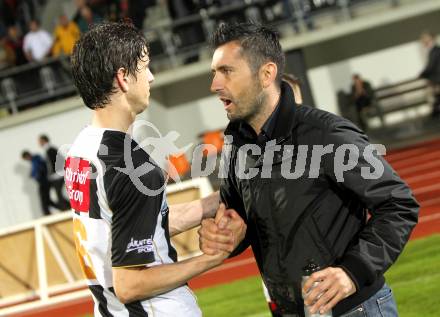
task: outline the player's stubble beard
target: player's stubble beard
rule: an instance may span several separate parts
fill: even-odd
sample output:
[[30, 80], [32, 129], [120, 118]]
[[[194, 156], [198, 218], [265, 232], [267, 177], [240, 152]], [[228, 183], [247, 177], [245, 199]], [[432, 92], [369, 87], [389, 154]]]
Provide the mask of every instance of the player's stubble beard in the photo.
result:
[[235, 104], [236, 108], [235, 113], [227, 113], [228, 119], [232, 122], [243, 120], [244, 121], [251, 125], [254, 120], [259, 117], [259, 115], [263, 113], [267, 98], [262, 86], [258, 80], [253, 80], [251, 89], [243, 89], [244, 92], [242, 96], [235, 99], [239, 101]]

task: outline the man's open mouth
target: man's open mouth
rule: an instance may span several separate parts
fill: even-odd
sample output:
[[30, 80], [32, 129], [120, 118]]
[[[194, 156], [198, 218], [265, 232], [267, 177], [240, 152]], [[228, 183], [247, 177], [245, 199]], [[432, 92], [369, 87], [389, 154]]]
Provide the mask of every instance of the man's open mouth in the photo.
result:
[[228, 107], [232, 102], [230, 99], [221, 97], [220, 99], [223, 103], [225, 107]]

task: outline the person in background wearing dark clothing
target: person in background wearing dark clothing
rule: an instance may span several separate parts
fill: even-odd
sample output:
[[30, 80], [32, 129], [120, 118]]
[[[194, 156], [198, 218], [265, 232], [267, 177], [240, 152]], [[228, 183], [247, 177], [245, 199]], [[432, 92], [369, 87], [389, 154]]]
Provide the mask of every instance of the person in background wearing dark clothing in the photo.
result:
[[[233, 10], [227, 10], [226, 12], [219, 14], [216, 11], [215, 18], [217, 23], [238, 23], [246, 21], [246, 16], [244, 8], [245, 2], [244, 0], [213, 0], [213, 4], [219, 8], [219, 11], [223, 10], [227, 8]], [[231, 8], [234, 7], [243, 7], [237, 10]]]
[[361, 78], [361, 76], [355, 73], [352, 78], [351, 96], [354, 104], [356, 108], [358, 115], [358, 119], [361, 129], [366, 130], [368, 126], [367, 125], [364, 115], [366, 110], [372, 105], [374, 97], [374, 92], [371, 84], [367, 81]]
[[421, 35], [420, 39], [422, 44], [428, 52], [428, 60], [427, 64], [425, 68], [422, 72], [419, 77], [423, 78], [428, 80], [432, 88], [434, 98], [432, 116], [435, 117], [440, 117], [440, 48], [435, 42], [435, 38], [433, 34], [429, 32], [425, 31]]
[[11, 67], [15, 65], [15, 56], [14, 51], [10, 49], [11, 48], [6, 45], [6, 38], [0, 36], [0, 70], [5, 69], [9, 67]]
[[289, 84], [291, 88], [294, 95], [295, 102], [298, 106], [299, 105], [303, 104], [303, 101], [301, 89], [301, 82], [298, 77], [291, 73], [286, 73], [282, 75], [282, 80]]
[[[220, 25], [212, 39], [214, 51], [211, 65], [212, 77], [211, 91], [217, 94], [230, 122], [225, 131], [225, 143], [229, 145], [224, 152], [221, 174], [223, 178], [220, 189], [221, 201], [229, 208], [234, 208], [247, 223], [246, 237], [232, 255], [236, 255], [251, 246], [266, 287], [282, 316], [303, 316], [305, 308], [312, 314], [332, 311], [333, 316], [353, 316], [358, 313], [377, 317], [384, 308], [388, 317], [397, 317], [397, 309], [391, 290], [385, 283], [384, 274], [401, 253], [418, 219], [419, 206], [408, 186], [379, 154], [375, 146], [369, 144], [367, 136], [351, 122], [334, 114], [304, 105], [296, 108], [292, 88], [282, 80], [285, 58], [277, 33], [266, 27], [252, 23], [235, 25]], [[226, 236], [218, 233], [219, 227], [213, 222], [204, 220], [199, 231], [201, 251], [211, 255], [223, 249], [221, 245]], [[317, 269], [302, 286], [302, 277], [312, 262]]]
[[23, 41], [22, 37], [21, 37], [18, 29], [17, 26], [13, 25], [9, 26], [7, 32], [7, 36], [5, 40], [5, 45], [9, 47], [15, 54], [15, 65], [18, 66], [27, 63], [27, 61], [23, 51]]
[[305, 25], [308, 31], [313, 30], [314, 28], [314, 24], [310, 12], [311, 9], [309, 4], [302, 0], [297, 1], [295, 9], [293, 3], [289, 0], [282, 0], [283, 12], [284, 17], [292, 21], [293, 27], [295, 33], [301, 33], [299, 22], [299, 18], [303, 19]]
[[85, 33], [89, 28], [92, 25], [100, 23], [104, 20], [103, 19], [100, 15], [96, 13], [87, 5], [83, 5], [83, 6], [78, 7], [78, 10], [73, 20], [77, 25], [80, 30], [81, 34]]
[[[180, 41], [179, 48], [184, 48], [196, 45], [205, 41], [205, 38], [200, 19], [199, 21], [191, 22], [179, 25], [173, 28], [173, 32], [179, 37]], [[170, 17], [175, 21], [185, 18], [198, 13], [198, 7], [193, 0], [167, 0], [167, 5]], [[188, 64], [199, 60], [199, 53], [195, 47], [184, 60], [184, 64]]]
[[128, 2], [128, 15], [137, 29], [142, 30], [143, 28], [143, 24], [147, 14], [147, 8], [151, 7], [156, 5], [156, 0], [133, 0]]
[[8, 27], [15, 24], [17, 22], [19, 1], [15, 0], [4, 0], [0, 1], [0, 20], [4, 22], [5, 26]]
[[31, 163], [31, 176], [38, 184], [39, 194], [41, 205], [42, 210], [45, 216], [51, 214], [49, 207], [51, 206], [58, 207], [51, 201], [50, 196], [50, 187], [47, 175], [47, 167], [46, 163], [42, 157], [38, 155], [33, 155], [28, 151], [26, 150], [22, 152], [22, 158], [27, 161]]
[[[54, 188], [57, 196], [58, 201], [55, 203], [60, 210], [65, 210], [69, 209], [70, 205], [69, 201], [65, 198], [63, 194], [64, 186], [64, 178], [62, 172], [60, 176], [56, 170], [56, 164], [58, 152], [58, 149], [51, 145], [49, 139], [47, 135], [40, 135], [38, 140], [40, 145], [46, 153], [46, 162], [48, 170], [48, 179], [50, 188]], [[58, 160], [61, 162], [64, 162], [64, 157], [60, 156]]]

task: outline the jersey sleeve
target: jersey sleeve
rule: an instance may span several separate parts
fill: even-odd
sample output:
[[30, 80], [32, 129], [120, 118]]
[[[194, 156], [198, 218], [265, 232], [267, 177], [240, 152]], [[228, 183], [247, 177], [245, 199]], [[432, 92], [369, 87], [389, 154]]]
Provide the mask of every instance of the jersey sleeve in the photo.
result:
[[112, 171], [113, 177], [107, 180], [109, 187], [107, 194], [109, 206], [113, 213], [111, 230], [112, 236], [111, 258], [113, 267], [125, 267], [142, 266], [147, 265], [156, 261], [154, 249], [155, 247], [153, 239], [155, 232], [164, 194], [163, 192], [153, 195], [149, 195], [142, 192], [142, 188], [160, 188], [163, 183], [163, 179], [159, 176], [157, 171], [150, 172], [143, 176], [137, 178], [140, 182], [134, 182], [129, 175], [119, 171], [118, 172]]

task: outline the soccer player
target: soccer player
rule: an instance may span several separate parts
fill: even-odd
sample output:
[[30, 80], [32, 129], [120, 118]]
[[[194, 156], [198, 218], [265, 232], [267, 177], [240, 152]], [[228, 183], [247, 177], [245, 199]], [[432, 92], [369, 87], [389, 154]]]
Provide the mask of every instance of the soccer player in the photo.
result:
[[164, 191], [165, 179], [162, 171], [144, 150], [137, 148], [137, 143], [130, 137], [129, 130], [137, 115], [145, 110], [149, 104], [150, 86], [154, 78], [150, 70], [147, 41], [132, 25], [125, 23], [107, 23], [96, 26], [82, 36], [75, 46], [71, 60], [74, 82], [86, 106], [94, 111], [91, 125], [80, 132], [68, 154], [65, 167], [65, 179], [73, 214], [75, 241], [81, 265], [94, 299], [96, 316], [201, 316], [194, 294], [185, 284], [189, 279], [222, 263], [229, 253], [224, 251], [211, 255], [203, 254], [178, 263], [176, 253], [170, 242], [170, 236], [198, 225], [203, 218], [214, 216], [217, 210], [216, 222], [228, 238], [231, 252], [243, 238], [246, 226], [234, 210], [226, 210], [222, 204], [217, 212], [219, 198], [217, 192], [203, 200], [168, 207]]

